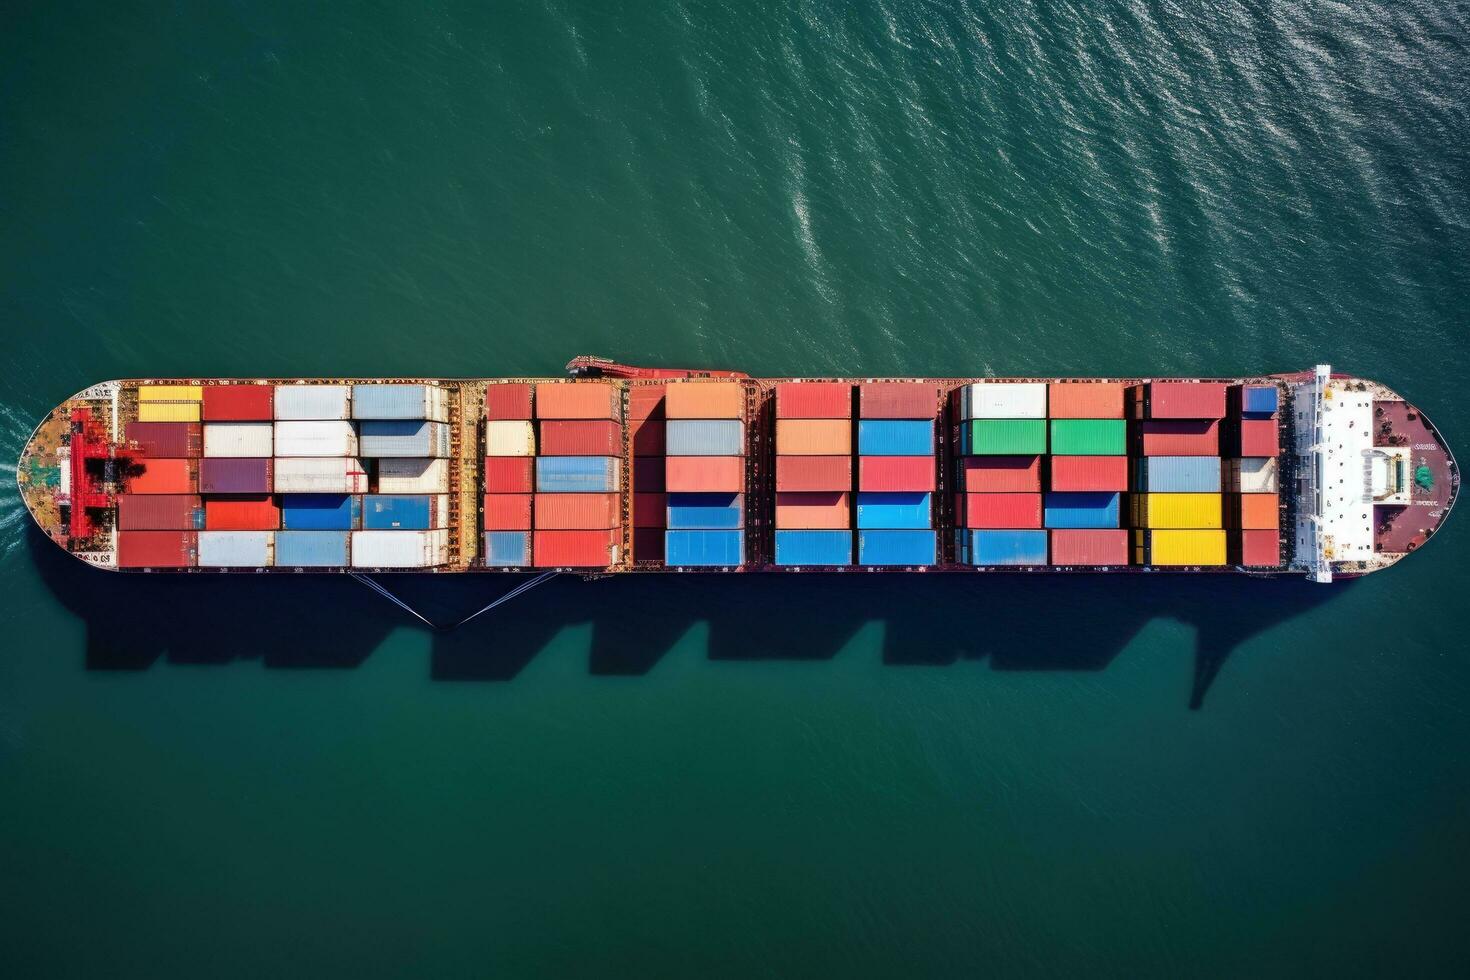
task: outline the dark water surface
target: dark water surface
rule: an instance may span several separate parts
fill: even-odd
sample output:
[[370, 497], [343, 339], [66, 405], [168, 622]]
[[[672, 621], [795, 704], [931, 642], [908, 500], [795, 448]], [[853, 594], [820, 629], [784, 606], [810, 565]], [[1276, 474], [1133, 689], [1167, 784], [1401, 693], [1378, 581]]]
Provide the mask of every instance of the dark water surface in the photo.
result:
[[[0, 511], [0, 967], [6, 976], [1049, 976], [1464, 975], [1470, 836], [1466, 517], [1399, 569], [1341, 588], [1265, 582], [1072, 579], [555, 582], [455, 635], [435, 638], [351, 581], [124, 581], [87, 570], [35, 538], [11, 487]], [[12, 461], [35, 419], [74, 389], [117, 375], [551, 374], [576, 353], [781, 374], [1231, 374], [1332, 364], [1391, 384], [1421, 404], [1465, 455], [1470, 358], [1470, 12], [1463, 3], [389, 3], [105, 4], [10, 4], [0, 32], [0, 457]], [[413, 599], [447, 619], [483, 604], [495, 585], [479, 580], [408, 584]]]

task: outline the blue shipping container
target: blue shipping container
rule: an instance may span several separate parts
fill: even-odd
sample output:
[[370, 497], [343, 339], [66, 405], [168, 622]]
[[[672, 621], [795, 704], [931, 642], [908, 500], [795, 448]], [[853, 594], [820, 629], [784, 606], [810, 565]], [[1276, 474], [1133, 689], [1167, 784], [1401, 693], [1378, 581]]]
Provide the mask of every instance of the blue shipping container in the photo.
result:
[[275, 565], [280, 566], [311, 567], [347, 567], [350, 562], [350, 532], [343, 530], [293, 530], [276, 532], [275, 541]]
[[926, 529], [931, 527], [931, 494], [914, 492], [858, 492], [857, 497], [857, 528], [862, 529]]
[[1222, 476], [1221, 459], [1214, 456], [1156, 456], [1140, 459], [1138, 463], [1139, 473], [1137, 484], [1140, 489], [1151, 492], [1219, 493], [1222, 489]]
[[365, 458], [402, 457], [445, 457], [449, 455], [450, 432], [447, 423], [415, 420], [365, 420], [358, 423], [360, 455]]
[[845, 566], [852, 564], [852, 532], [845, 530], [827, 530], [777, 529], [775, 533], [775, 564], [782, 566]]
[[362, 526], [364, 530], [427, 530], [438, 526], [447, 515], [436, 514], [435, 495], [395, 495], [371, 494], [364, 497]]
[[719, 493], [686, 493], [668, 493], [666, 512], [666, 528], [671, 529], [741, 529], [744, 525], [743, 494]]
[[283, 494], [280, 498], [281, 504], [282, 528], [289, 530], [348, 530], [361, 528], [361, 496], [348, 494]]
[[352, 414], [354, 419], [367, 420], [406, 419], [433, 419], [444, 422], [447, 418], [447, 392], [421, 384], [357, 384], [352, 387]]
[[669, 566], [698, 567], [728, 567], [741, 565], [743, 558], [743, 531], [721, 530], [673, 530], [665, 533], [665, 564]]
[[529, 567], [532, 563], [531, 531], [492, 531], [484, 533], [484, 564], [493, 567]]
[[918, 566], [933, 565], [936, 560], [936, 532], [931, 530], [863, 530], [858, 532], [858, 556], [860, 565], [871, 566]]
[[1242, 396], [1242, 409], [1245, 414], [1250, 415], [1269, 416], [1277, 412], [1278, 408], [1279, 391], [1275, 385], [1248, 385], [1243, 387]]
[[867, 419], [859, 421], [858, 442], [860, 455], [892, 456], [913, 456], [932, 455], [934, 451], [934, 432], [932, 420], [878, 420]]
[[723, 419], [719, 420], [668, 420], [665, 426], [666, 456], [744, 456], [744, 434], [743, 423], [738, 420]]
[[562, 456], [558, 457], [537, 457], [536, 462], [536, 492], [579, 492], [610, 493], [619, 491], [620, 460], [615, 457], [589, 456]]
[[1046, 492], [1043, 501], [1045, 526], [1049, 528], [1079, 529], [1098, 528], [1115, 528], [1119, 527], [1121, 494], [1114, 492]]
[[1021, 566], [1046, 565], [1048, 556], [1046, 530], [959, 530], [958, 534], [960, 546], [960, 559], [962, 563], [979, 566], [1006, 565]]

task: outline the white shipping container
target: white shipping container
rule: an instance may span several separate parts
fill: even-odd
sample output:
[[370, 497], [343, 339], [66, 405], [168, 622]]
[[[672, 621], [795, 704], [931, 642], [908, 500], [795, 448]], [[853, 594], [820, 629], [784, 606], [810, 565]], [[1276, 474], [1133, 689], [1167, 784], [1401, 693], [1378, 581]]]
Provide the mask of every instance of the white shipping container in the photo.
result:
[[283, 384], [276, 386], [274, 394], [274, 419], [279, 420], [343, 420], [351, 418], [351, 387], [346, 385], [297, 385]]
[[1279, 493], [1279, 480], [1278, 461], [1276, 457], [1245, 457], [1231, 462], [1233, 491], [1243, 493]]
[[449, 492], [449, 460], [442, 458], [384, 458], [378, 464], [379, 492], [387, 494], [442, 494]]
[[1047, 385], [1043, 383], [1013, 382], [974, 383], [965, 387], [961, 397], [962, 418], [969, 419], [1045, 419], [1047, 406]]
[[207, 457], [264, 458], [273, 456], [273, 427], [271, 422], [233, 421], [208, 423], [203, 424], [203, 454]]
[[535, 455], [535, 442], [533, 424], [528, 421], [510, 421], [492, 420], [486, 422], [486, 456], [521, 457]]
[[436, 385], [389, 383], [385, 384], [359, 384], [354, 386], [352, 410], [354, 419], [371, 420], [428, 420], [445, 422], [449, 420], [449, 390]]
[[273, 531], [207, 531], [198, 531], [198, 566], [205, 567], [243, 568], [254, 567], [270, 567], [273, 563]]
[[351, 421], [279, 421], [275, 423], [275, 455], [279, 457], [310, 457], [355, 456], [358, 450], [358, 438], [356, 428]]
[[369, 483], [367, 473], [358, 459], [349, 457], [328, 458], [275, 458], [273, 484], [275, 493], [362, 493], [367, 491]]
[[448, 560], [448, 529], [422, 531], [394, 530], [352, 532], [351, 547], [352, 567], [387, 568], [426, 568], [446, 564]]

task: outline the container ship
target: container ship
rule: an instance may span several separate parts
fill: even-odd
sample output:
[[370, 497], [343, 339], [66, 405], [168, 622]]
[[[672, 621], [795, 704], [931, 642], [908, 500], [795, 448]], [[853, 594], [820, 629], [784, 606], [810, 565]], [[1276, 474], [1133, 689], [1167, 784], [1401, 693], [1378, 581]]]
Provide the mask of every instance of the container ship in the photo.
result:
[[19, 491], [43, 533], [75, 557], [100, 569], [145, 573], [578, 572], [588, 576], [665, 572], [1232, 573], [1329, 581], [1384, 569], [1423, 545], [1445, 522], [1458, 492], [1459, 472], [1447, 444], [1425, 415], [1384, 385], [1317, 367], [1312, 371], [1241, 378], [752, 378], [738, 372], [641, 368], [580, 356], [560, 378], [136, 379], [99, 383], [64, 401], [39, 424], [18, 462]]

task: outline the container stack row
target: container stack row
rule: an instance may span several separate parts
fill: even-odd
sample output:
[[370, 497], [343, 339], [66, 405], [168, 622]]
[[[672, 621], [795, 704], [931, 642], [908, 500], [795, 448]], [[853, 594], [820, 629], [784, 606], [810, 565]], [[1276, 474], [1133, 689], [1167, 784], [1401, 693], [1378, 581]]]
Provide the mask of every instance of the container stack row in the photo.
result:
[[[129, 423], [124, 437], [143, 454], [136, 472], [125, 474], [118, 506], [120, 567], [433, 567], [447, 562], [449, 391], [428, 384], [314, 385], [223, 384], [139, 386], [139, 421]], [[371, 494], [363, 457], [377, 457], [380, 493]], [[197, 417], [199, 421], [163, 421], [148, 405], [174, 406], [165, 414]]]
[[571, 567], [604, 568], [618, 563], [622, 545], [621, 464], [623, 449], [620, 396], [617, 387], [604, 381], [490, 384], [486, 393], [484, 509], [484, 563], [493, 567]]
[[1135, 563], [1156, 566], [1219, 566], [1227, 564], [1221, 448], [1221, 426], [1226, 414], [1227, 385], [1219, 382], [1155, 381], [1135, 390], [1133, 414], [1139, 419], [1140, 458], [1137, 464], [1131, 511]]
[[688, 381], [669, 382], [664, 393], [665, 507], [664, 562], [669, 567], [737, 568], [744, 563], [746, 508], [745, 482], [746, 476], [745, 387], [737, 381]]
[[1235, 456], [1228, 461], [1230, 488], [1227, 517], [1231, 535], [1231, 562], [1248, 567], [1273, 568], [1281, 564], [1280, 506], [1278, 473], [1280, 440], [1279, 423], [1280, 388], [1273, 384], [1252, 384], [1234, 387], [1231, 394], [1231, 434]]
[[859, 566], [919, 567], [935, 565], [937, 559], [937, 535], [934, 522], [934, 498], [936, 479], [935, 436], [938, 396], [936, 387], [926, 382], [874, 382], [859, 386], [857, 529], [857, 555]]
[[957, 447], [959, 454], [955, 508], [956, 557], [960, 563], [979, 566], [1038, 566], [1048, 564], [1048, 543], [1042, 520], [1042, 463], [1047, 450], [1047, 384], [1014, 381], [967, 384], [954, 393], [959, 426]]
[[815, 567], [852, 565], [853, 539], [852, 385], [846, 383], [797, 381], [777, 383], [775, 391], [776, 469], [774, 563], [779, 566]]

